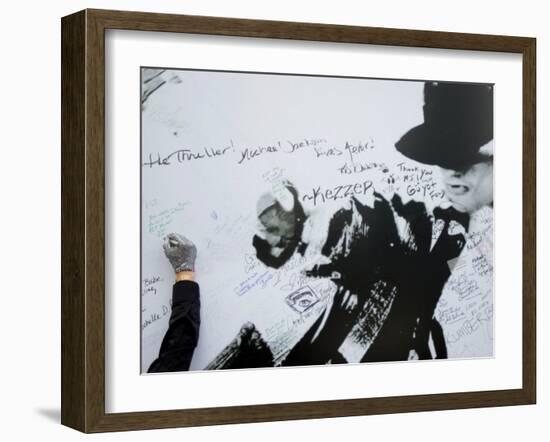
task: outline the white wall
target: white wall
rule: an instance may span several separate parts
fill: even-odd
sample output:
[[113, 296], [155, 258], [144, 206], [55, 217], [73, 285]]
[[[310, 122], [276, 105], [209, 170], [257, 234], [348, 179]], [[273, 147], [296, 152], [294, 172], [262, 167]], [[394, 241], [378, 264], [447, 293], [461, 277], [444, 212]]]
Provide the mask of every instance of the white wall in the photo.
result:
[[550, 129], [543, 124], [550, 118], [550, 86], [542, 79], [550, 77], [550, 30], [544, 2], [532, 0], [518, 2], [466, 0], [460, 2], [416, 1], [355, 2], [346, 0], [331, 2], [288, 0], [273, 2], [238, 0], [139, 1], [87, 0], [35, 2], [19, 0], [5, 3], [2, 8], [0, 85], [2, 89], [0, 99], [2, 168], [0, 174], [2, 213], [2, 238], [1, 253], [4, 308], [0, 317], [2, 364], [0, 387], [2, 422], [0, 433], [4, 440], [48, 438], [54, 440], [81, 440], [85, 436], [59, 425], [60, 391], [60, 45], [60, 17], [86, 7], [362, 25], [533, 36], [538, 38], [538, 95], [539, 233], [538, 340], [539, 370], [538, 405], [532, 406], [289, 422], [101, 435], [94, 437], [101, 440], [144, 440], [151, 437], [163, 440], [200, 440], [207, 438], [272, 441], [286, 439], [331, 440], [336, 437], [374, 438], [433, 441], [443, 438], [447, 441], [480, 440], [485, 437], [494, 440], [547, 440], [549, 431], [550, 389], [547, 377], [550, 353], [548, 342], [550, 328], [543, 315], [550, 303], [544, 298], [550, 283], [547, 270], [549, 235], [544, 228], [550, 215], [549, 201], [543, 196], [550, 179], [543, 166], [550, 163], [545, 147], [550, 143]]

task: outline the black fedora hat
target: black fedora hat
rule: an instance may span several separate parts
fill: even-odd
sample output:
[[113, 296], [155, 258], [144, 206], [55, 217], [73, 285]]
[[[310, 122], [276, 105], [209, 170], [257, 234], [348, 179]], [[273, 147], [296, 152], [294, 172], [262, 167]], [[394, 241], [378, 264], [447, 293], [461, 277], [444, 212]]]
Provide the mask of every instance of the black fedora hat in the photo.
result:
[[445, 168], [458, 170], [487, 159], [487, 156], [480, 152], [480, 148], [493, 139], [493, 86], [489, 84], [455, 83], [439, 82], [426, 82], [424, 86], [424, 123], [409, 130], [396, 144], [396, 149], [407, 157], [424, 164], [435, 165]]

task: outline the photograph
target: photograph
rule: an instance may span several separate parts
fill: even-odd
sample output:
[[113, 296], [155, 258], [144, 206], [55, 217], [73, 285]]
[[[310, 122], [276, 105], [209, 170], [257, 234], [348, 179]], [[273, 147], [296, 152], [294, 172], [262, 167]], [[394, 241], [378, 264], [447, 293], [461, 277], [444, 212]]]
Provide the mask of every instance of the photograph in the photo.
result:
[[211, 370], [270, 368], [340, 364], [390, 363], [494, 357], [493, 277], [494, 231], [493, 207], [494, 107], [495, 84], [412, 78], [368, 78], [307, 74], [208, 70], [185, 67], [142, 66], [140, 74], [141, 120], [140, 191], [141, 197], [140, 280], [141, 374]]

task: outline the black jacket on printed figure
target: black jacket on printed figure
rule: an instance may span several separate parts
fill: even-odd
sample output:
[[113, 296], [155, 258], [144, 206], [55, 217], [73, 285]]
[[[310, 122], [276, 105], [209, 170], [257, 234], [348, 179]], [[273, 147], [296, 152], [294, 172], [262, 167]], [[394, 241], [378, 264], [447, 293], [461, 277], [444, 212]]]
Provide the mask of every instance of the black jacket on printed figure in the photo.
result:
[[[313, 276], [330, 278], [334, 272], [341, 277], [333, 281], [359, 296], [359, 308], [349, 315], [333, 304], [324, 323], [324, 312], [287, 355], [280, 365], [312, 365], [347, 362], [338, 349], [351, 332], [355, 341], [361, 342], [367, 349], [360, 362], [402, 361], [409, 358], [410, 352], [414, 350], [420, 359], [447, 358], [447, 353], [443, 333], [434, 316], [434, 311], [451, 271], [449, 266], [460, 253], [465, 244], [465, 237], [460, 233], [450, 235], [447, 229], [453, 220], [468, 230], [469, 216], [452, 209], [435, 209], [431, 217], [423, 203], [411, 201], [405, 204], [397, 194], [388, 199], [375, 192], [375, 204], [371, 208], [352, 197], [350, 209], [341, 209], [333, 215], [322, 252], [332, 262], [316, 269]], [[431, 248], [433, 225], [437, 219], [444, 221], [444, 227], [435, 244]], [[431, 334], [437, 354], [431, 354], [428, 343]]]

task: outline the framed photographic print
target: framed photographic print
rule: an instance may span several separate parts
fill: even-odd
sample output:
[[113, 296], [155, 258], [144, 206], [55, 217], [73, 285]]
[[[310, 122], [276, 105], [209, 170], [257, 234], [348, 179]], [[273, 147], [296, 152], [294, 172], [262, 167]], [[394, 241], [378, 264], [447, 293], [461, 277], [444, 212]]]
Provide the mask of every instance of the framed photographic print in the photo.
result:
[[536, 397], [535, 310], [535, 195], [535, 40], [531, 38], [98, 10], [87, 10], [62, 18], [62, 423], [85, 432], [115, 431], [509, 405], [533, 404]]

